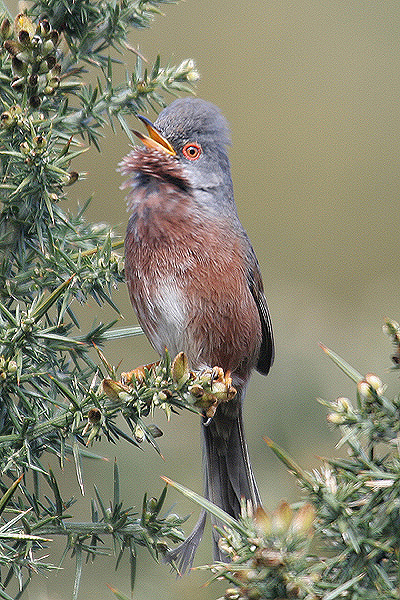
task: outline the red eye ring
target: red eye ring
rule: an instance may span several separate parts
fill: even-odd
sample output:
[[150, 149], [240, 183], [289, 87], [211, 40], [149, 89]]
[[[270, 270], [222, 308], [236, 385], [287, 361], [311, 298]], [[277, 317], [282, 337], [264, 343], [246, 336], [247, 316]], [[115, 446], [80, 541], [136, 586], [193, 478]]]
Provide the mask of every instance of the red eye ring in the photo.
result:
[[182, 152], [185, 158], [189, 160], [193, 161], [197, 160], [200, 156], [202, 152], [202, 150], [201, 145], [195, 142], [189, 142], [182, 148]]

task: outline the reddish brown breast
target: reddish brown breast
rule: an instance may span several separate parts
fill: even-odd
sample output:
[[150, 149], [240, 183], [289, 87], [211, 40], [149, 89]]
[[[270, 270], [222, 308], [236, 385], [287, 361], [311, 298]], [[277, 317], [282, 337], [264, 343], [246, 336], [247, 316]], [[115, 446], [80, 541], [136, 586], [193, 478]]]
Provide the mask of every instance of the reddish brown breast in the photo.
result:
[[257, 360], [261, 342], [261, 328], [258, 310], [247, 283], [245, 239], [231, 234], [232, 223], [208, 212], [197, 203], [189, 188], [177, 185], [170, 177], [149, 177], [145, 185], [135, 185], [129, 199], [131, 212], [126, 239], [126, 275], [130, 296], [142, 326], [156, 350], [161, 354], [166, 346], [172, 355], [182, 350], [187, 354], [192, 368], [217, 365], [234, 372], [239, 379], [246, 379]]

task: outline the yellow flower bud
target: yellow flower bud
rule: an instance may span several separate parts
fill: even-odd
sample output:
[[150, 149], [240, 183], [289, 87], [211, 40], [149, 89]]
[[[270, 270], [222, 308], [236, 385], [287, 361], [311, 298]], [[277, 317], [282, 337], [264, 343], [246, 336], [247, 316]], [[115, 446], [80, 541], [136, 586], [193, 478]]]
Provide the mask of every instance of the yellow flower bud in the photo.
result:
[[272, 531], [272, 520], [270, 515], [260, 506], [258, 506], [255, 511], [254, 520], [256, 524], [257, 529], [259, 530], [262, 535], [270, 535]]
[[171, 371], [172, 377], [175, 383], [182, 385], [189, 379], [190, 374], [189, 369], [188, 360], [186, 356], [183, 352], [180, 352], [174, 359], [171, 366]]
[[315, 510], [312, 504], [307, 503], [303, 506], [296, 512], [291, 524], [291, 530], [295, 533], [301, 535], [305, 535], [309, 534], [312, 528], [315, 518]]
[[144, 431], [140, 425], [136, 425], [135, 429], [134, 430], [134, 436], [137, 442], [142, 443], [145, 437], [145, 435]]
[[376, 393], [380, 397], [383, 393], [384, 389], [383, 384], [380, 378], [374, 374], [368, 374], [365, 376], [365, 380], [371, 387]]
[[237, 600], [240, 598], [240, 594], [238, 589], [234, 588], [227, 588], [224, 595], [224, 600]]
[[15, 373], [16, 372], [18, 367], [16, 361], [12, 360], [11, 359], [8, 363], [7, 367], [7, 371], [11, 374]]
[[122, 392], [126, 392], [126, 388], [122, 384], [112, 380], [108, 378], [105, 379], [104, 378], [101, 385], [103, 393], [104, 393], [110, 398], [114, 400], [120, 399], [120, 395]]
[[344, 397], [339, 397], [337, 400], [337, 405], [339, 410], [344, 412], [348, 412], [352, 408], [349, 399]]
[[23, 30], [27, 32], [31, 39], [35, 35], [36, 27], [30, 18], [25, 14], [21, 13], [16, 16], [14, 23], [14, 30], [17, 37]]
[[330, 412], [327, 416], [327, 420], [331, 423], [336, 425], [340, 425], [344, 423], [345, 419], [343, 416], [335, 412], [331, 413]]
[[292, 520], [293, 516], [293, 512], [290, 506], [286, 501], [282, 501], [276, 510], [272, 514], [272, 529], [278, 533], [282, 533], [288, 530]]

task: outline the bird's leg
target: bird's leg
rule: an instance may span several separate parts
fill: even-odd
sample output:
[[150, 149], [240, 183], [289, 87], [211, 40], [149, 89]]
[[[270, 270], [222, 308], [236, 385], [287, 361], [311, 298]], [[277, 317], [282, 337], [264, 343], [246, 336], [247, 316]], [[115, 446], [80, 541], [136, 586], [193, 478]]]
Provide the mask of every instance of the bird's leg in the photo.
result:
[[[210, 389], [212, 392], [213, 383], [220, 378], [220, 368], [215, 366], [212, 370], [210, 380]], [[206, 412], [203, 412], [202, 417], [203, 415], [203, 425], [204, 427], [208, 427], [212, 421], [213, 419], [214, 414], [210, 415], [212, 416], [206, 414]]]

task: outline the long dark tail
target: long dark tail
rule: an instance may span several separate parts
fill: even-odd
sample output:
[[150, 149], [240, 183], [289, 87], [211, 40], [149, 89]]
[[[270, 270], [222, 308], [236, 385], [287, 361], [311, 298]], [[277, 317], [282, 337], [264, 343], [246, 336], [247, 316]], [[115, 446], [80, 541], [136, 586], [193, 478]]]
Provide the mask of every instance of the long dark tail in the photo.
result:
[[[205, 420], [202, 426], [203, 452], [204, 492], [206, 497], [229, 514], [236, 518], [240, 516], [242, 498], [251, 501], [254, 507], [260, 505], [261, 501], [252, 469], [245, 440], [242, 415], [242, 403], [240, 397], [231, 402], [219, 406], [214, 417], [207, 425]], [[170, 552], [166, 558], [167, 562], [174, 562], [182, 574], [191, 568], [198, 545], [203, 535], [206, 519], [206, 515], [203, 510], [192, 532], [184, 542]], [[214, 560], [227, 560], [218, 545], [218, 534], [214, 529]], [[212, 517], [212, 525], [221, 525]]]

